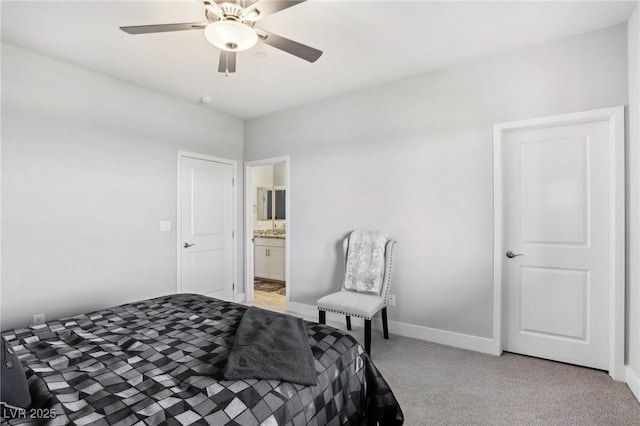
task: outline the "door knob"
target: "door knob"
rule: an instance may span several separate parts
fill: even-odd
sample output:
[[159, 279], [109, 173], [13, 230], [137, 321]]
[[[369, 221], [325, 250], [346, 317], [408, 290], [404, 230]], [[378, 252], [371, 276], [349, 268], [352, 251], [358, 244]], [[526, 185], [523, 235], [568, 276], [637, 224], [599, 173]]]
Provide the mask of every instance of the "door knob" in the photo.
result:
[[188, 248], [193, 246], [197, 244], [193, 243], [195, 244], [190, 244], [186, 242], [185, 242], [183, 246], [184, 248]]
[[519, 253], [515, 253], [511, 250], [510, 250], [505, 253], [505, 254], [507, 258], [514, 258], [518, 256], [522, 256], [525, 254]]

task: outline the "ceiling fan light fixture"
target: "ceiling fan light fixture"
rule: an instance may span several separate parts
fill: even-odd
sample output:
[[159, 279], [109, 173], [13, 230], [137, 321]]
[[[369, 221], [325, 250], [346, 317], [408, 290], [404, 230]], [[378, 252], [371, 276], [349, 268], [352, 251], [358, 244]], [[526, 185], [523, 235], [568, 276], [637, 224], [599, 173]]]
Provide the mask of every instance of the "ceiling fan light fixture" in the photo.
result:
[[258, 37], [255, 31], [250, 27], [242, 23], [231, 20], [222, 20], [211, 23], [204, 29], [204, 35], [208, 42], [222, 50], [231, 51], [241, 51], [246, 50], [254, 46], [258, 42]]

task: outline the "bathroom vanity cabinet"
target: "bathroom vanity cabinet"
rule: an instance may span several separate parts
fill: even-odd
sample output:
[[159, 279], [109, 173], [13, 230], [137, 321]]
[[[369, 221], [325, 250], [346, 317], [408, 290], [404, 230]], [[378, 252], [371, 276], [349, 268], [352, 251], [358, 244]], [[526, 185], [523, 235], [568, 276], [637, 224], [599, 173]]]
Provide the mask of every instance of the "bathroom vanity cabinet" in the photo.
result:
[[256, 237], [254, 241], [254, 277], [272, 280], [285, 281], [285, 273], [284, 238], [274, 238]]

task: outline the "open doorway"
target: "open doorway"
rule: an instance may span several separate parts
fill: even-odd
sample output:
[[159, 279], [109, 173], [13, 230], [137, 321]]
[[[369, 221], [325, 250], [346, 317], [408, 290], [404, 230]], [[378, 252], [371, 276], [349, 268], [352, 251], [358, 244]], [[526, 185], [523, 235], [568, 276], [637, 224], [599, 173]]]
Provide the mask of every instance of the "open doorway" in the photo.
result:
[[289, 161], [288, 157], [246, 162], [246, 198], [245, 219], [247, 240], [246, 249], [246, 274], [245, 289], [247, 304], [285, 313], [289, 297], [290, 287], [287, 263], [290, 232], [288, 227], [289, 215]]

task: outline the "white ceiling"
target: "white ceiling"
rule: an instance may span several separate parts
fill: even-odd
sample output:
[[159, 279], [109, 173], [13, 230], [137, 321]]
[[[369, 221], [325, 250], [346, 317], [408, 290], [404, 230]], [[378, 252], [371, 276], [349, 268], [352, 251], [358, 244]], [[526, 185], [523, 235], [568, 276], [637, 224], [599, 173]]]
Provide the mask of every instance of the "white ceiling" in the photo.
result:
[[[56, 58], [193, 103], [200, 103], [202, 95], [212, 95], [213, 101], [205, 106], [242, 118], [250, 118], [353, 90], [551, 40], [565, 37], [625, 22], [636, 3], [607, 1], [517, 2], [339, 1], [311, 0], [262, 19], [256, 26], [323, 50], [324, 54], [316, 63], [311, 64], [262, 43], [247, 51], [238, 53], [236, 73], [228, 77], [217, 72], [218, 50], [206, 42], [201, 30], [131, 36], [119, 30], [119, 26], [203, 21], [203, 5], [195, 0], [180, 1], [80, 1], [2, 2], [2, 40]], [[256, 52], [263, 52], [266, 56], [260, 59]]]

